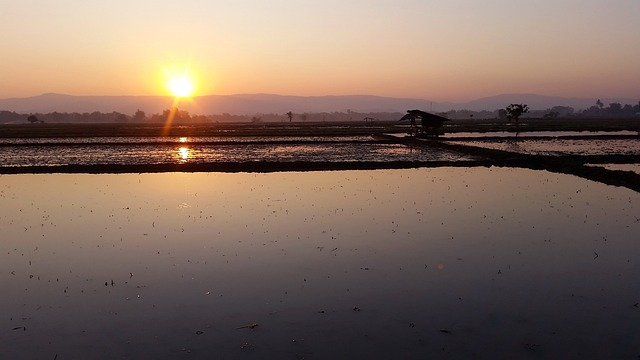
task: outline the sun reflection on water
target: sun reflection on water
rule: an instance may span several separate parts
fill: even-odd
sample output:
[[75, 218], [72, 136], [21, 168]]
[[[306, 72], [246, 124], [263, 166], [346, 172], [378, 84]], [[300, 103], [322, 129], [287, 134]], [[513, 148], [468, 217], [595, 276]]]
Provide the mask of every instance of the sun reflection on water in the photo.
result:
[[181, 163], [183, 163], [187, 162], [188, 159], [192, 157], [190, 148], [184, 147], [180, 147], [178, 150], [178, 156]]

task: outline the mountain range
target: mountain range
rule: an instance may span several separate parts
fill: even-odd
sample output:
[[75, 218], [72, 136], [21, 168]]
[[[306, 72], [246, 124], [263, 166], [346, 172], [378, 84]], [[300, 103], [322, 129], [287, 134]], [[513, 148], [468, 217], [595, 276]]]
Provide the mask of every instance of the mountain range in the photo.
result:
[[[268, 94], [239, 94], [237, 95], [209, 95], [181, 101], [176, 107], [194, 114], [208, 115], [227, 113], [237, 115], [274, 114], [283, 114], [289, 111], [296, 113], [343, 112], [350, 111], [365, 113], [374, 112], [404, 112], [410, 109], [417, 109], [436, 112], [444, 112], [452, 110], [491, 111], [503, 108], [512, 103], [528, 104], [531, 110], [545, 110], [555, 106], [569, 106], [577, 110], [585, 109], [595, 105], [597, 99], [579, 98], [569, 98], [531, 94], [505, 94], [483, 98], [463, 103], [437, 102], [421, 99], [398, 98], [362, 95], [322, 96], [288, 96]], [[50, 93], [37, 96], [20, 98], [0, 99], [0, 111], [11, 111], [23, 114], [36, 113], [67, 112], [89, 113], [96, 112], [118, 112], [131, 115], [140, 109], [148, 114], [159, 113], [173, 106], [173, 98], [161, 96], [78, 96]], [[638, 99], [610, 98], [601, 98], [604, 104], [615, 102], [623, 104], [638, 104]]]

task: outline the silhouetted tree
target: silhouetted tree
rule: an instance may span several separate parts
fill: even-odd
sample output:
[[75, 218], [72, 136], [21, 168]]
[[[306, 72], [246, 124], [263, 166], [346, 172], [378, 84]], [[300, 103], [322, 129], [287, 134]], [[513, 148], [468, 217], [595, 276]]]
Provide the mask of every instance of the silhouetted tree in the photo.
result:
[[39, 122], [38, 118], [34, 115], [30, 115], [27, 117], [27, 121], [31, 123], [35, 123]]
[[115, 119], [114, 121], [118, 123], [125, 123], [129, 121], [129, 117], [127, 115], [120, 113], [119, 113], [115, 115]]
[[505, 109], [507, 113], [507, 117], [510, 121], [511, 119], [515, 120], [517, 126], [519, 118], [523, 113], [527, 113], [529, 110], [528, 105], [524, 104], [510, 104], [510, 105], [505, 108]]
[[137, 110], [133, 116], [132, 119], [133, 122], [144, 122], [146, 119], [146, 115], [144, 111], [138, 110]]
[[573, 107], [567, 106], [555, 106], [551, 108], [551, 112], [555, 112], [560, 117], [564, 117], [569, 116], [573, 114], [575, 110]]
[[603, 102], [599, 99], [596, 102], [596, 106], [597, 104], [598, 108], [602, 109], [604, 106]]
[[622, 109], [622, 105], [619, 103], [615, 102], [609, 104], [609, 112], [613, 114], [615, 114], [620, 113]]
[[286, 113], [287, 117], [289, 118], [289, 122], [292, 122], [293, 115], [294, 114], [290, 111]]

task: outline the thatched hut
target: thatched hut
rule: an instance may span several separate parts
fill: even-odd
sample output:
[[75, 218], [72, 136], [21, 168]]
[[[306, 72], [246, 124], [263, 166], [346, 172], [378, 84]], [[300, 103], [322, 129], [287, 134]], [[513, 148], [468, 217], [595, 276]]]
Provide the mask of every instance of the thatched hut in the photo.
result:
[[[406, 120], [410, 120], [412, 127], [416, 126], [416, 128], [420, 134], [437, 136], [443, 133], [441, 129], [445, 121], [451, 121], [444, 117], [419, 110], [408, 110], [406, 115], [401, 118], [400, 121]], [[416, 122], [419, 118], [420, 120], [421, 127], [417, 128]]]

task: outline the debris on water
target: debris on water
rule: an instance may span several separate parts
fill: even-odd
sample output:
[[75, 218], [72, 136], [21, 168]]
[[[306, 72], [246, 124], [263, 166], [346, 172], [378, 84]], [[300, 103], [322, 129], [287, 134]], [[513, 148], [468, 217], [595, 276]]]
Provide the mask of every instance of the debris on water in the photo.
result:
[[255, 349], [255, 345], [245, 342], [240, 345], [240, 348], [243, 350], [251, 350]]
[[446, 329], [440, 329], [440, 332], [443, 333], [447, 334], [451, 334], [451, 331]]
[[359, 312], [362, 310], [356, 306], [354, 306], [353, 311]]
[[259, 324], [255, 323], [247, 325], [237, 327], [236, 329], [253, 329], [259, 326]]
[[197, 334], [195, 335], [200, 335], [204, 334], [204, 332], [199, 330], [195, 332]]
[[599, 257], [599, 254], [598, 253], [594, 251], [595, 257], [593, 258], [594, 260]]
[[537, 347], [541, 346], [537, 344], [525, 344], [526, 348], [532, 351], [535, 351]]

